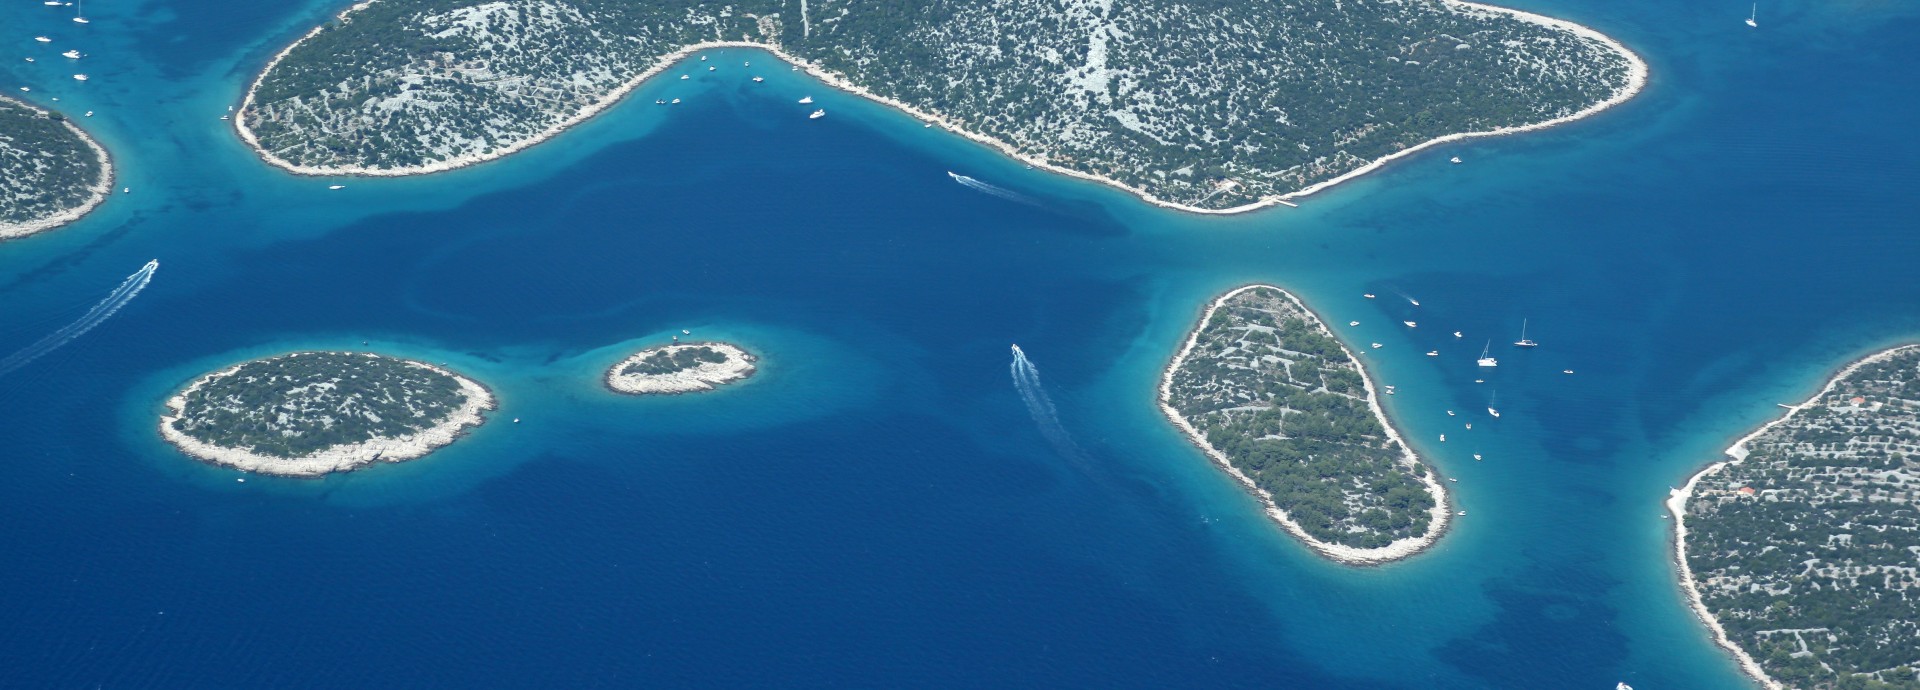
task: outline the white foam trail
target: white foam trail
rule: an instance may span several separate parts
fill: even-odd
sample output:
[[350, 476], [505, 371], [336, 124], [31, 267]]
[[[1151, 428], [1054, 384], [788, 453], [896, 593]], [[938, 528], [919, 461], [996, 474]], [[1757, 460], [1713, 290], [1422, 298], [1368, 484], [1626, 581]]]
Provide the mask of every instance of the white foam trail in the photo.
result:
[[1025, 204], [1035, 204], [1033, 200], [1016, 192], [987, 183], [965, 175], [960, 175], [950, 171], [946, 173], [956, 182], [966, 187], [1000, 198]]
[[0, 377], [8, 374], [78, 338], [105, 321], [139, 294], [150, 282], [159, 265], [158, 260], [153, 260], [125, 279], [122, 284], [79, 319], [0, 361]]
[[1010, 368], [1015, 387], [1043, 436], [1059, 453], [1071, 459], [1081, 459], [1082, 452], [1061, 423], [1056, 409], [1045, 391], [1036, 368], [1018, 346], [1014, 344], [1012, 351], [1014, 358]]

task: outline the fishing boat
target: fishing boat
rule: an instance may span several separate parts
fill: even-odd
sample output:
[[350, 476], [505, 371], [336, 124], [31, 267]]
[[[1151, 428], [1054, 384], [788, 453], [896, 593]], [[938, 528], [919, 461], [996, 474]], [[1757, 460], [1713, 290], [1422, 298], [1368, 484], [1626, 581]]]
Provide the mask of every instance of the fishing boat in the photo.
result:
[[1755, 3], [1752, 8], [1749, 18], [1744, 22], [1750, 27], [1757, 28], [1757, 3]]
[[1527, 325], [1527, 320], [1523, 318], [1523, 327], [1520, 339], [1513, 344], [1517, 347], [1530, 348], [1537, 347], [1537, 343], [1526, 337]]
[[823, 109], [817, 109], [809, 115], [809, 119], [816, 119], [824, 116], [827, 112]]
[[1477, 363], [1479, 367], [1497, 367], [1498, 363], [1496, 359], [1488, 355], [1490, 348], [1490, 340], [1484, 348], [1482, 355], [1478, 358]]

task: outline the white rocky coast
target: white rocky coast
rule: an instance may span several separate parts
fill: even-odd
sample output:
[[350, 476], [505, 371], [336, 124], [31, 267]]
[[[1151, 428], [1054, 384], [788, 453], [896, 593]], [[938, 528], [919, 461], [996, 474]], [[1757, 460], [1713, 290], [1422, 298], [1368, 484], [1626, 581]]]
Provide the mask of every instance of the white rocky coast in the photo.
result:
[[190, 456], [215, 464], [262, 474], [297, 477], [312, 477], [355, 469], [377, 462], [398, 462], [422, 457], [485, 422], [482, 412], [496, 408], [494, 398], [486, 387], [446, 369], [424, 363], [363, 353], [304, 352], [248, 361], [200, 377], [167, 401], [168, 413], [160, 418], [161, 437]]
[[607, 387], [616, 392], [635, 395], [692, 393], [712, 390], [718, 386], [750, 377], [755, 371], [755, 357], [738, 347], [727, 343], [708, 342], [677, 344], [646, 349], [631, 355], [607, 371], [605, 381]]

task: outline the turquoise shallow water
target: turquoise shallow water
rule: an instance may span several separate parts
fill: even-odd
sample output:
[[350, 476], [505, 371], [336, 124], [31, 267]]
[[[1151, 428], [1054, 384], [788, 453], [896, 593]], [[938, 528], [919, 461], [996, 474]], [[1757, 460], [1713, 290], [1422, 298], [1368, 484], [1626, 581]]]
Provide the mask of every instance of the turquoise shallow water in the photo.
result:
[[[150, 257], [164, 263], [150, 288], [99, 329], [0, 381], [0, 518], [2, 686], [1046, 685], [1421, 688], [1746, 688], [1684, 609], [1668, 567], [1664, 491], [1852, 356], [1920, 334], [1913, 223], [1920, 150], [1905, 136], [1919, 42], [1912, 12], [1870, 3], [1772, 5], [1752, 32], [1738, 7], [1643, 2], [1530, 5], [1616, 35], [1647, 57], [1656, 76], [1643, 96], [1598, 118], [1544, 133], [1448, 146], [1290, 208], [1220, 219], [1176, 215], [1100, 187], [1050, 176], [776, 68], [755, 86], [742, 69], [644, 87], [626, 106], [510, 160], [423, 179], [330, 181], [277, 174], [253, 158], [217, 119], [270, 52], [336, 7], [100, 1], [84, 34], [35, 3], [0, 6], [0, 42], [22, 52], [39, 32], [91, 53], [83, 86], [48, 62], [0, 61], [0, 81], [83, 112], [133, 188], [76, 226], [0, 246], [0, 351], [26, 345], [74, 318]], [[1163, 422], [1151, 402], [1157, 375], [1207, 299], [1252, 280], [1287, 285], [1364, 347], [1405, 433], [1450, 476], [1467, 517], [1433, 551], [1390, 567], [1350, 570], [1308, 554]], [[429, 459], [317, 481], [250, 480], [178, 457], [150, 429], [165, 394], [199, 372], [257, 354], [361, 343], [386, 352], [446, 363], [491, 385], [503, 403], [495, 422]], [[761, 377], [711, 396], [645, 400], [604, 395], [596, 375], [623, 353], [682, 330], [740, 341], [766, 355]], [[1007, 376], [1007, 342], [1032, 356], [1084, 458], [1057, 456], [1028, 417]], [[1510, 341], [1525, 316], [1540, 350], [1512, 352], [1478, 385], [1471, 344]], [[996, 199], [952, 183], [948, 169], [1016, 191], [1032, 203]], [[811, 94], [831, 115], [810, 122], [794, 99]], [[1476, 415], [1497, 388], [1502, 420]]]

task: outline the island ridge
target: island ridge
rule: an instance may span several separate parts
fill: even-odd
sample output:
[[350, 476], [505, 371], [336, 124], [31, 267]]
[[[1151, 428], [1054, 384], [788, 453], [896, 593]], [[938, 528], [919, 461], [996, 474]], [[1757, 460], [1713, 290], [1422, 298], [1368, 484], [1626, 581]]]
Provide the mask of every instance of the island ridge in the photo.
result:
[[417, 458], [456, 440], [466, 429], [484, 423], [483, 411], [494, 409], [494, 398], [484, 386], [443, 368], [415, 361], [357, 352], [298, 352], [241, 363], [200, 377], [166, 402], [170, 413], [160, 419], [161, 436], [187, 454], [212, 463], [264, 474], [308, 477], [350, 470], [378, 461], [395, 462]]
[[25, 236], [75, 221], [103, 202], [111, 190], [113, 175], [111, 162], [105, 150], [61, 114], [43, 110], [11, 98], [0, 95], [0, 240]]
[[747, 79], [785, 66], [731, 59], [694, 62], [689, 56], [726, 45], [765, 48], [835, 86], [897, 107], [1050, 170], [1120, 186], [1152, 202], [1195, 212], [1238, 212], [1310, 193], [1436, 142], [1537, 128], [1589, 115], [1633, 96], [1646, 80], [1646, 64], [1617, 42], [1586, 27], [1525, 12], [1450, 0], [1366, 3], [1320, 0], [1252, 5], [1076, 0], [1060, 3], [883, 2], [754, 0], [724, 5], [685, 0], [494, 0], [371, 0], [355, 5], [277, 54], [250, 87], [235, 122], [240, 134], [273, 164], [304, 174], [406, 175], [451, 169], [520, 151], [600, 112], [651, 76]]
[[1729, 447], [1727, 460], [1711, 465], [1674, 492], [1667, 505], [1675, 518], [1678, 567], [1688, 599], [1722, 645], [1733, 652], [1747, 672], [1768, 687], [1807, 690], [1920, 690], [1920, 510], [1920, 345], [1883, 351], [1844, 368], [1816, 395]]
[[603, 381], [611, 391], [628, 394], [670, 394], [709, 391], [721, 385], [749, 378], [756, 370], [756, 358], [739, 347], [728, 343], [707, 342], [703, 343], [681, 343], [645, 349], [622, 360], [607, 371]]
[[1163, 376], [1159, 397], [1163, 411], [1204, 452], [1265, 502], [1270, 516], [1318, 552], [1341, 563], [1368, 564], [1403, 558], [1431, 545], [1450, 520], [1443, 487], [1400, 438], [1378, 404], [1373, 385], [1355, 357], [1332, 335], [1323, 322], [1292, 295], [1274, 286], [1252, 285], [1233, 290], [1212, 303]]

